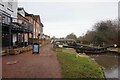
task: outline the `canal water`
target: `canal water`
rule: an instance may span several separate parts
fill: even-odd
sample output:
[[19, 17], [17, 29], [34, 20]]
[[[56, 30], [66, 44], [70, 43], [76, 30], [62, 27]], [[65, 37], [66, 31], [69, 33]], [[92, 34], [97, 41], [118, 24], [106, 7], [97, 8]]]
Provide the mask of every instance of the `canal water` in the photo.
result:
[[101, 67], [102, 65], [105, 75], [106, 78], [118, 78], [118, 55], [115, 53], [108, 52], [108, 53], [94, 54], [89, 54], [89, 56], [90, 56], [92, 60], [95, 60]]

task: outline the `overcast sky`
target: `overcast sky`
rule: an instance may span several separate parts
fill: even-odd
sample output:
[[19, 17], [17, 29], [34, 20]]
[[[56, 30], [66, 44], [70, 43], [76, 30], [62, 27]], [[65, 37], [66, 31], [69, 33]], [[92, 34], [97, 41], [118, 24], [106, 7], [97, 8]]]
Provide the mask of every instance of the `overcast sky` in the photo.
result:
[[109, 2], [106, 0], [106, 3], [105, 0], [102, 2], [88, 1], [90, 2], [84, 1], [86, 2], [79, 2], [71, 1], [73, 2], [68, 1], [62, 2], [53, 1], [49, 2], [44, 2], [35, 0], [35, 2], [31, 1], [21, 2], [19, 0], [19, 7], [24, 7], [24, 8], [26, 12], [38, 15], [40, 15], [42, 23], [44, 24], [44, 29], [43, 29], [45, 34], [52, 36], [59, 37], [64, 37], [69, 34], [71, 33], [75, 33], [78, 36], [80, 36], [86, 33], [87, 31], [92, 29], [93, 25], [97, 22], [101, 21], [102, 20], [106, 20], [110, 19], [113, 20], [118, 18], [118, 4], [117, 0], [110, 0]]

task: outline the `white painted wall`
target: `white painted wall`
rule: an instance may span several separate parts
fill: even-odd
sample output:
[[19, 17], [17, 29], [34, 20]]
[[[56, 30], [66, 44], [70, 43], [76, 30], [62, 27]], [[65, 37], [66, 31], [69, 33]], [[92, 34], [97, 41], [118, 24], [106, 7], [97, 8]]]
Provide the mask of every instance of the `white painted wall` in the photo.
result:
[[[6, 2], [5, 0], [0, 0], [0, 4], [2, 4], [2, 5], [0, 5], [0, 10], [4, 11], [12, 16], [10, 17], [17, 18], [17, 8], [19, 8], [17, 7], [18, 6], [17, 0], [7, 0]], [[11, 2], [12, 5], [12, 7], [9, 7], [9, 2]], [[3, 7], [2, 5], [4, 5]], [[10, 9], [9, 11], [8, 9]], [[11, 11], [10, 11], [11, 10]], [[13, 11], [13, 12], [12, 12]]]
[[[17, 11], [18, 5], [17, 0], [0, 0], [0, 12], [3, 13], [4, 13], [9, 16], [13, 18], [17, 18]], [[13, 34], [12, 41], [13, 41], [13, 45], [15, 45], [15, 43], [17, 40], [17, 35], [15, 34]]]
[[1, 6], [4, 4], [2, 0], [0, 0], [0, 10], [5, 10], [3, 8], [5, 7]]

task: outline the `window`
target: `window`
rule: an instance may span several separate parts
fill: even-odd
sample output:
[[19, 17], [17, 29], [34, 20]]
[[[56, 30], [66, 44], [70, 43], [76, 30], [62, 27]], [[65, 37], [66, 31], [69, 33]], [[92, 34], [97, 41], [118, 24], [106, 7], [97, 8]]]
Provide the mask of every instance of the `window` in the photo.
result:
[[0, 5], [4, 7], [4, 6], [1, 2]]
[[5, 16], [2, 16], [2, 22], [5, 23], [6, 21], [6, 20]]
[[12, 10], [13, 6], [13, 2], [8, 2], [8, 8]]
[[10, 23], [11, 23], [11, 19], [12, 18], [8, 17], [7, 22]]
[[22, 24], [22, 20], [18, 20], [18, 23]]
[[11, 17], [5, 16], [7, 15], [2, 15], [2, 23], [8, 24], [11, 23]]
[[34, 31], [35, 33], [35, 29], [34, 27]]
[[3, 1], [1, 0], [0, 3], [0, 5], [4, 7]]

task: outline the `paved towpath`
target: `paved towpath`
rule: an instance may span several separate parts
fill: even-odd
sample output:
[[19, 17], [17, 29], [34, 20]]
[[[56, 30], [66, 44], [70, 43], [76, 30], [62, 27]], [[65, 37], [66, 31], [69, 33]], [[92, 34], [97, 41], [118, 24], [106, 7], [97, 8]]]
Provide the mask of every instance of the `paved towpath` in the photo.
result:
[[[2, 74], [3, 78], [61, 78], [60, 65], [57, 59], [56, 55], [52, 50], [52, 45], [49, 44], [49, 45], [42, 47], [40, 51], [40, 54], [32, 54], [32, 51], [31, 51], [17, 55], [4, 56], [2, 59]], [[11, 61], [17, 61], [17, 63], [15, 64], [9, 65], [5, 63], [9, 62]]]

